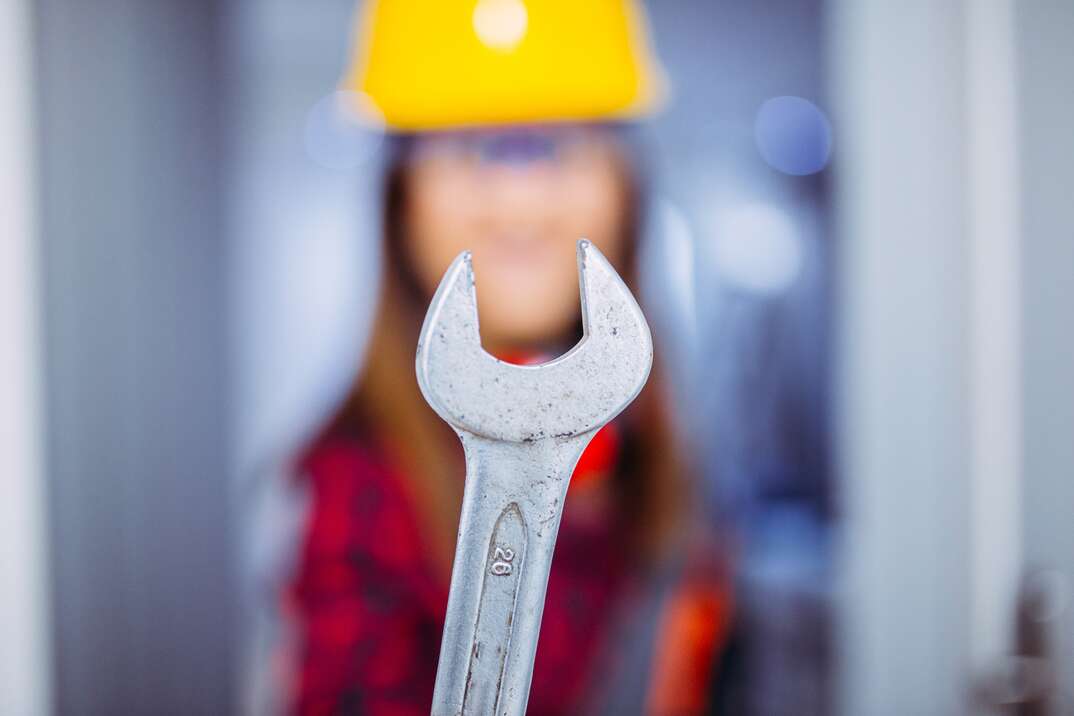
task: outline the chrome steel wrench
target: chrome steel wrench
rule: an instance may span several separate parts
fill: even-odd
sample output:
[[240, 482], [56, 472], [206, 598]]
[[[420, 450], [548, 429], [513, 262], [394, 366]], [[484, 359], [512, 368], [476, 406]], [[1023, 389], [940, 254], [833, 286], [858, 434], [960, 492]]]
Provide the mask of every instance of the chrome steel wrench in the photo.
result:
[[448, 269], [433, 299], [423, 325], [416, 358], [418, 381], [428, 403], [458, 433], [465, 450], [467, 476], [432, 710], [434, 716], [490, 714], [521, 716], [526, 708], [552, 556], [570, 476], [579, 457], [594, 434], [635, 399], [647, 379], [652, 361], [652, 337], [640, 308], [614, 269], [589, 241], [577, 242], [584, 337], [569, 353], [541, 366], [519, 366], [502, 362], [483, 350], [480, 340], [473, 273], [469, 251], [460, 255]]

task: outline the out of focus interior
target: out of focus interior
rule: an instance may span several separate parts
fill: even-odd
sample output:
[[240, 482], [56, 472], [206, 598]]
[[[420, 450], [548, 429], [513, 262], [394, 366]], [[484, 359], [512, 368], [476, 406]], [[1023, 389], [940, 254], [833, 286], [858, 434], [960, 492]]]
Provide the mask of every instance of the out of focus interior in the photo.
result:
[[[698, 449], [706, 513], [738, 539], [736, 673], [726, 674], [729, 702], [755, 714], [1074, 714], [1074, 332], [1069, 315], [1074, 304], [1074, 4], [1062, 2], [893, 3], [874, 0], [647, 2], [654, 40], [671, 79], [672, 100], [641, 134], [653, 196], [649, 290], [674, 333], [664, 347], [690, 442]], [[341, 123], [335, 98], [350, 43], [355, 0], [297, 3], [278, 0], [11, 0], [0, 7], [0, 484], [0, 714], [251, 713], [249, 653], [258, 566], [276, 546], [250, 514], [258, 474], [299, 447], [346, 389], [366, 342], [377, 288], [377, 180], [386, 140], [376, 126]]]

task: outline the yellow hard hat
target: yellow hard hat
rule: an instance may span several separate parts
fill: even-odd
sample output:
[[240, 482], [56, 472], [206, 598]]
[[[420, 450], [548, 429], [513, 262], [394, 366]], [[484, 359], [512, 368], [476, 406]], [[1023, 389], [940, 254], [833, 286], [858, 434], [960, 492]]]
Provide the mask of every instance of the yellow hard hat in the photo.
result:
[[344, 82], [344, 89], [363, 93], [381, 112], [388, 128], [403, 132], [475, 126], [558, 121], [596, 121], [634, 118], [654, 110], [664, 96], [664, 75], [649, 46], [643, 11], [633, 0], [367, 0], [359, 21], [353, 62]]

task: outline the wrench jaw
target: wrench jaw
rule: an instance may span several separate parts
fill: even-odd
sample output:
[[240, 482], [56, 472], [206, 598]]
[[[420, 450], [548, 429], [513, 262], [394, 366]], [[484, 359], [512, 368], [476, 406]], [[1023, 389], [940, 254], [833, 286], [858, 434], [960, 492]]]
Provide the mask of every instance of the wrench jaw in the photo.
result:
[[[453, 412], [455, 401], [444, 401], [440, 397], [457, 389], [447, 374], [452, 370], [464, 367], [471, 371], [480, 368], [486, 361], [481, 343], [471, 251], [465, 250], [455, 258], [443, 276], [424, 319], [416, 351], [416, 371], [419, 387], [427, 402], [443, 420], [458, 429], [460, 420]], [[441, 366], [445, 362], [450, 365], [446, 369]]]
[[637, 302], [608, 261], [590, 241], [578, 241], [578, 262], [584, 337], [566, 354], [539, 366], [510, 365], [489, 355], [481, 346], [475, 287], [470, 252], [461, 253], [448, 269], [432, 301], [420, 334], [416, 360], [417, 378], [425, 399], [442, 418], [458, 430], [510, 442], [529, 442], [549, 438], [564, 438], [597, 430], [625, 408], [643, 388], [652, 363], [652, 338]]
[[[606, 424], [634, 400], [647, 381], [653, 358], [653, 348], [651, 332], [638, 303], [610, 263], [590, 241], [581, 238], [577, 246], [582, 316], [584, 336], [577, 346], [564, 356], [565, 361], [575, 350], [584, 354], [585, 363], [577, 367], [591, 372], [590, 377], [597, 377], [603, 390], [607, 413], [600, 425]], [[608, 380], [599, 380], [606, 373]]]

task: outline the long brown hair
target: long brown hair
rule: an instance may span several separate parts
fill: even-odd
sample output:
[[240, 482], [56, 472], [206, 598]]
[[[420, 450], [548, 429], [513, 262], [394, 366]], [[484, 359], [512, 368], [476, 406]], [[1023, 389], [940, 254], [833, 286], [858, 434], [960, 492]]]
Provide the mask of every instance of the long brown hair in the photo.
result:
[[[384, 188], [384, 279], [364, 365], [345, 401], [328, 426], [329, 432], [357, 433], [374, 442], [404, 477], [405, 489], [418, 510], [429, 548], [446, 575], [450, 570], [463, 488], [464, 463], [461, 446], [451, 430], [424, 401], [415, 378], [414, 360], [419, 330], [430, 296], [420, 288], [404, 251], [406, 201], [407, 139], [399, 139], [388, 169]], [[633, 404], [619, 418], [621, 446], [612, 481], [615, 505], [626, 529], [624, 549], [634, 548], [642, 565], [662, 555], [685, 534], [687, 526], [687, 462], [673, 430], [658, 344], [653, 369], [647, 384]], [[635, 282], [640, 196], [630, 170], [626, 228], [628, 249], [619, 271], [636, 292]]]

